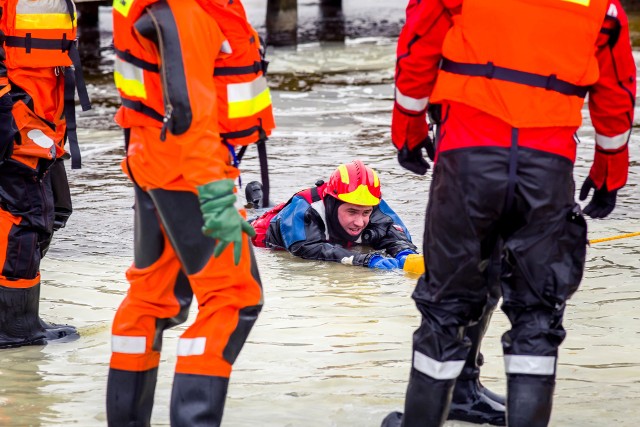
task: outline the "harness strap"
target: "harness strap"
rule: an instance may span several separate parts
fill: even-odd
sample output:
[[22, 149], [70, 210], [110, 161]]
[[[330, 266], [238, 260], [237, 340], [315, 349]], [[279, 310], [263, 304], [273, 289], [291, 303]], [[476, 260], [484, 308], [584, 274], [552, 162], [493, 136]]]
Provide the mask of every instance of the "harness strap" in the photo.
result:
[[558, 79], [555, 73], [547, 76], [496, 66], [491, 62], [483, 64], [462, 63], [443, 58], [441, 68], [444, 71], [456, 74], [479, 77], [484, 77], [499, 80], [522, 84], [554, 91], [566, 95], [584, 98], [588, 92], [589, 87], [576, 85], [566, 81]]
[[76, 43], [72, 43], [72, 45], [69, 51], [69, 56], [72, 62], [73, 66], [73, 71], [75, 75], [75, 87], [77, 91], [82, 111], [87, 111], [91, 109], [91, 104], [87, 90], [85, 81], [83, 75], [83, 70], [78, 49]]
[[146, 71], [158, 73], [160, 69], [158, 65], [144, 60], [137, 57], [133, 55], [128, 51], [123, 51], [113, 47], [114, 50], [117, 57], [124, 61], [132, 64]]
[[250, 128], [239, 131], [230, 132], [224, 133], [220, 133], [221, 138], [226, 139], [230, 139], [241, 138], [249, 136], [256, 132], [259, 132], [263, 129], [258, 125], [251, 127]]
[[321, 198], [318, 191], [318, 187], [312, 187], [310, 190], [311, 194], [311, 198], [312, 202], [316, 202], [321, 200]]
[[164, 116], [152, 108], [144, 104], [140, 101], [136, 101], [121, 97], [121, 102], [123, 106], [130, 109], [145, 115], [159, 122], [163, 122]]
[[75, 110], [75, 84], [76, 86], [75, 74], [71, 72], [70, 68], [66, 68], [64, 75], [64, 113], [66, 121], [66, 132], [69, 143], [71, 158], [71, 165], [72, 169], [81, 169], [81, 154], [76, 130], [77, 128]]
[[60, 50], [61, 52], [65, 52], [69, 51], [74, 43], [74, 40], [70, 40], [65, 37], [61, 39], [53, 39], [33, 38], [29, 32], [25, 37], [11, 36], [5, 36], [5, 45], [9, 47], [24, 48], [28, 54], [32, 49], [53, 50]]
[[268, 159], [266, 149], [266, 143], [267, 139], [266, 136], [262, 138], [256, 143], [257, 147], [260, 166], [261, 182], [262, 182], [263, 200], [262, 206], [264, 207], [269, 206], [270, 185], [268, 167]]
[[247, 66], [227, 67], [218, 67], [214, 69], [214, 77], [225, 76], [238, 75], [255, 74], [259, 72], [264, 71], [266, 67], [264, 66], [262, 61], [256, 61], [251, 65]]

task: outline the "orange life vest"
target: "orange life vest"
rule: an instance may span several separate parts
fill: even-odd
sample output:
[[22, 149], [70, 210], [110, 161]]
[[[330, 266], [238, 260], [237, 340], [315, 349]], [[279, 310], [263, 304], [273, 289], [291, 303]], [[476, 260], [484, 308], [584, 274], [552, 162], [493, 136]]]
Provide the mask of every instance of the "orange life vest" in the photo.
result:
[[588, 87], [597, 81], [599, 73], [595, 50], [596, 40], [605, 17], [608, 0], [491, 0], [465, 0], [461, 14], [453, 16], [453, 26], [446, 35], [443, 45], [443, 61], [430, 102], [435, 103], [444, 100], [456, 101], [476, 108], [499, 118], [516, 127], [580, 126], [582, 119], [581, 110]]
[[20, 143], [15, 145], [12, 158], [36, 170], [42, 158], [45, 162], [44, 166], [64, 154], [64, 135], [68, 134], [72, 155], [72, 168], [80, 168], [80, 156], [75, 129], [75, 113], [74, 94], [77, 86], [83, 111], [91, 108], [83, 78], [76, 42], [77, 26], [77, 16], [74, 3], [70, 0], [31, 1], [27, 0], [0, 0], [1, 13], [0, 28], [5, 34], [4, 45], [8, 75], [14, 95], [13, 115], [20, 133]]
[[70, 0], [31, 1], [27, 0], [11, 0], [3, 2], [2, 21], [2, 29], [5, 34], [6, 65], [10, 68], [32, 67], [30, 68], [65, 66], [71, 66], [72, 62], [69, 53], [71, 46], [75, 42], [77, 30], [77, 21], [74, 3]]
[[238, 146], [245, 146], [265, 139], [275, 127], [270, 92], [264, 75], [266, 66], [262, 56], [259, 36], [247, 20], [245, 11], [240, 1], [216, 0], [198, 0], [199, 4], [216, 20], [227, 40], [223, 47], [221, 54], [215, 62], [214, 78], [217, 90], [220, 133], [223, 141]]
[[114, 80], [122, 101], [122, 106], [118, 111], [115, 118], [116, 122], [123, 128], [129, 128], [133, 126], [139, 126], [162, 127], [165, 111], [162, 95], [163, 91], [160, 75], [160, 66], [156, 55], [142, 47], [135, 35], [134, 25], [147, 7], [158, 0], [113, 0], [113, 27], [121, 29], [114, 32], [114, 46], [116, 57], [114, 67]]

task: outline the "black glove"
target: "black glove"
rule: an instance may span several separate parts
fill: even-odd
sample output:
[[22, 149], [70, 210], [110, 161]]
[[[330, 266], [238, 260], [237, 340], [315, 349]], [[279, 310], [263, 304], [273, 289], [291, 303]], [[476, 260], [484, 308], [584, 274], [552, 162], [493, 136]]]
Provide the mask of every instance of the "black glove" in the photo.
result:
[[423, 142], [410, 151], [406, 145], [402, 149], [398, 151], [398, 161], [402, 167], [418, 175], [425, 175], [430, 167], [429, 163], [423, 158], [422, 149], [426, 149], [428, 156], [432, 161], [435, 155], [435, 151], [432, 139], [428, 135]]
[[586, 199], [591, 189], [595, 190], [591, 200], [583, 210], [584, 213], [592, 218], [604, 218], [610, 214], [615, 207], [617, 190], [612, 191], [608, 191], [605, 184], [601, 189], [598, 189], [593, 181], [590, 177], [587, 177], [582, 186], [580, 191], [579, 198], [582, 202]]
[[15, 135], [18, 131], [11, 111], [12, 111], [13, 103], [10, 94], [6, 94], [0, 98], [0, 162], [10, 158], [13, 152], [14, 140]]

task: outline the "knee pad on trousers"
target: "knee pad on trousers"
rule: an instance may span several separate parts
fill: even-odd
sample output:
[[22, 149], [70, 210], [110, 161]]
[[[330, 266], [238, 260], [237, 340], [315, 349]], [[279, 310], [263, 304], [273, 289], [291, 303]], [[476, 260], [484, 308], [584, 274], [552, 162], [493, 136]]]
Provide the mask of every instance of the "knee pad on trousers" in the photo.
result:
[[255, 323], [262, 308], [262, 305], [258, 305], [254, 306], [246, 307], [239, 311], [238, 324], [229, 339], [227, 344], [224, 349], [223, 354], [224, 359], [231, 364], [233, 364], [237, 358], [241, 350], [244, 345], [249, 334]]

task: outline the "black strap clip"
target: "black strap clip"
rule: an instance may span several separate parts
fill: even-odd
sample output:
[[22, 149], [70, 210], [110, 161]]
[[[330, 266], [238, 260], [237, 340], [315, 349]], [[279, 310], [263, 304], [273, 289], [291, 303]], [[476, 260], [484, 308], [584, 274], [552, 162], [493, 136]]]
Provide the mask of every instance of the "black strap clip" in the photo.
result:
[[486, 65], [486, 70], [485, 77], [491, 79], [492, 79], [495, 73], [495, 67], [493, 63], [494, 62], [488, 62]]
[[549, 75], [546, 82], [545, 87], [546, 90], [555, 90], [557, 83], [557, 76], [554, 74], [550, 74], [552, 75]]

